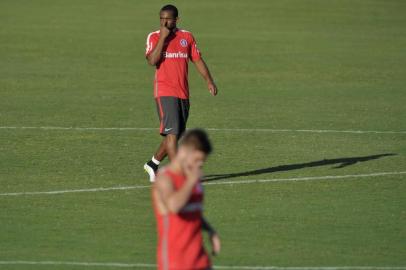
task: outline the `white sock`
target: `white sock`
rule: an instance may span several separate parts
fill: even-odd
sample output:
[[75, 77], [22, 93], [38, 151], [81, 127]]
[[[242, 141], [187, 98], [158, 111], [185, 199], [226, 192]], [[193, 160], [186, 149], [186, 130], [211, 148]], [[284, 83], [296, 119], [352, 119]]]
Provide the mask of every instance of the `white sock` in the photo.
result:
[[159, 165], [160, 164], [160, 160], [159, 162], [157, 159], [155, 159], [154, 155], [151, 160], [154, 164]]

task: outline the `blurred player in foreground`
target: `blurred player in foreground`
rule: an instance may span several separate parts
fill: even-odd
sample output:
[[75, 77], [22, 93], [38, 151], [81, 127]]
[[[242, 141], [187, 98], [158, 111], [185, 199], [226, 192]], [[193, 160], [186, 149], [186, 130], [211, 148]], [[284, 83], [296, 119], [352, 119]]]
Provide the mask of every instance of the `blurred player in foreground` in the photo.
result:
[[158, 149], [151, 159], [144, 166], [145, 171], [149, 174], [150, 181], [153, 182], [160, 163], [167, 155], [171, 161], [176, 154], [177, 142], [180, 137], [185, 130], [189, 114], [189, 105], [188, 66], [189, 61], [193, 62], [199, 72], [206, 82], [208, 90], [213, 96], [217, 95], [217, 87], [197, 47], [196, 42], [191, 32], [177, 28], [178, 14], [178, 9], [172, 5], [165, 5], [160, 12], [160, 29], [149, 34], [147, 38], [145, 55], [148, 63], [156, 68], [154, 83], [154, 96], [159, 116], [160, 124], [160, 133], [163, 137], [162, 141]]
[[180, 141], [178, 151], [168, 166], [160, 170], [158, 174], [152, 190], [152, 196], [157, 223], [158, 241], [157, 252], [158, 270], [173, 270], [177, 269], [200, 270], [212, 269], [210, 258], [204, 249], [203, 242], [202, 229], [208, 232], [212, 248], [212, 254], [215, 255], [219, 253], [220, 249], [220, 237], [203, 216], [203, 188], [201, 183], [202, 173], [202, 166], [212, 149], [211, 144], [206, 133], [202, 130], [198, 129], [194, 129], [186, 132]]

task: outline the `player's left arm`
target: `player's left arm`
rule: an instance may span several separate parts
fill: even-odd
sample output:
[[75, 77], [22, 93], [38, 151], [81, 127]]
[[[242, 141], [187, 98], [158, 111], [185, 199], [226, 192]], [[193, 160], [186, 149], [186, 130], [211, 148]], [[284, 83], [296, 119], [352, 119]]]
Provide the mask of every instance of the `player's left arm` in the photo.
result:
[[220, 252], [221, 248], [221, 243], [220, 238], [217, 232], [216, 231], [207, 220], [203, 217], [202, 218], [202, 229], [208, 232], [210, 240], [212, 247], [212, 253], [213, 255], [217, 255]]
[[213, 96], [217, 95], [218, 91], [217, 87], [208, 68], [206, 63], [205, 62], [202, 58], [200, 58], [192, 63], [196, 64], [195, 65], [198, 71], [205, 80], [207, 82], [208, 88], [208, 89]]

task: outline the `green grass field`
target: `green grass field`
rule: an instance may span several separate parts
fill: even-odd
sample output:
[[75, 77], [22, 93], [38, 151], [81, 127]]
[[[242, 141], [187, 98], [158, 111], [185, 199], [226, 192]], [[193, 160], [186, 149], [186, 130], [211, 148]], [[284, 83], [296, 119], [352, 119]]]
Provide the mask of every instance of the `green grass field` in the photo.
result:
[[[219, 267], [244, 266], [315, 267], [361, 266], [406, 268], [406, 85], [406, 0], [384, 0], [190, 1], [174, 1], [180, 10], [180, 27], [192, 31], [219, 87], [220, 94], [214, 98], [210, 96], [194, 67], [190, 66], [191, 101], [192, 105], [189, 127], [207, 127], [216, 149], [204, 170], [211, 180], [206, 187], [206, 215], [219, 231], [223, 242], [223, 251], [213, 262]], [[157, 130], [123, 130], [102, 128], [158, 128], [158, 122], [152, 94], [153, 69], [144, 60], [145, 40], [148, 33], [157, 29], [159, 8], [167, 2], [156, 1], [106, 0], [1, 0], [0, 9], [0, 269], [116, 269], [126, 266], [138, 269], [149, 268], [137, 264], [155, 264], [155, 221], [152, 213], [149, 188], [92, 192], [7, 196], [13, 193], [150, 185], [141, 165], [152, 156], [160, 140]], [[10, 261], [95, 262], [101, 265], [37, 265]], [[37, 127], [78, 127], [103, 129], [41, 129]], [[375, 131], [379, 132], [315, 132], [319, 130], [354, 131]], [[326, 178], [326, 176], [364, 175], [348, 178]], [[282, 180], [256, 183], [255, 179]], [[131, 265], [109, 265], [104, 263], [122, 263]]]

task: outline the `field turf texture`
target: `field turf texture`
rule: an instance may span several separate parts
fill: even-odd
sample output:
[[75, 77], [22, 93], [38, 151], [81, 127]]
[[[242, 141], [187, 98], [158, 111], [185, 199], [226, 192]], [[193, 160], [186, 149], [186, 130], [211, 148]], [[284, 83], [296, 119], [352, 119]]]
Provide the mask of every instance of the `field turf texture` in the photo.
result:
[[[223, 242], [223, 251], [212, 261], [219, 266], [245, 266], [316, 267], [341, 266], [406, 267], [406, 174], [397, 174], [406, 170], [406, 1], [343, 0], [231, 1], [174, 1], [180, 11], [179, 27], [192, 31], [218, 85], [219, 96], [211, 97], [192, 63], [190, 67], [191, 109], [189, 127], [213, 128], [209, 131], [215, 150], [204, 169], [211, 183], [236, 182], [232, 184], [206, 185], [205, 214], [219, 232]], [[147, 65], [144, 55], [146, 34], [159, 28], [158, 10], [167, 2], [158, 1], [104, 0], [1, 0], [0, 5], [0, 193], [27, 192], [150, 185], [142, 167], [155, 151], [161, 139], [157, 131], [159, 125], [152, 93], [153, 68]], [[149, 188], [111, 191], [10, 196], [0, 195], [0, 262], [13, 261], [105, 262], [155, 264], [156, 235]], [[96, 266], [0, 264], [0, 269], [117, 269], [117, 267]], [[309, 178], [322, 177], [308, 181], [238, 182], [243, 180]], [[383, 172], [395, 173], [383, 176], [329, 179], [322, 176], [367, 175]], [[394, 131], [394, 133], [370, 133], [316, 132], [322, 130], [351, 131]], [[102, 129], [41, 129], [37, 127], [77, 127]], [[103, 129], [104, 128], [154, 128], [143, 130]]]

